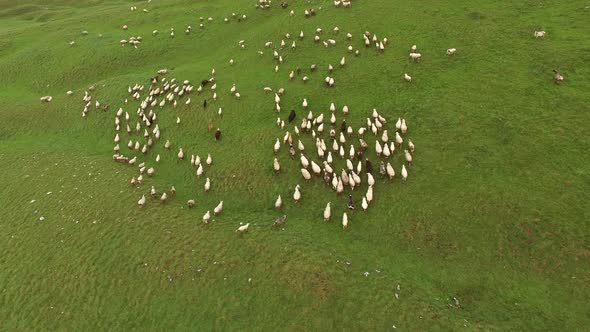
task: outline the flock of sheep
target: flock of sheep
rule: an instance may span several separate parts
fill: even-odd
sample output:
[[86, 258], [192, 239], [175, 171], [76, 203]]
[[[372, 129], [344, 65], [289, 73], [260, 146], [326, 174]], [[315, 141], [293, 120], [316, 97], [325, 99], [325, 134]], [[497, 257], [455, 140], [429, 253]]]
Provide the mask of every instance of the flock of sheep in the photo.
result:
[[[347, 229], [350, 221], [348, 213], [357, 209], [353, 193], [366, 183], [366, 191], [362, 189], [361, 208], [366, 211], [374, 199], [374, 189], [377, 175], [392, 181], [396, 176], [393, 158], [395, 154], [403, 154], [403, 161], [398, 168], [403, 182], [407, 180], [416, 148], [412, 140], [407, 138], [408, 126], [405, 119], [399, 117], [390, 128], [391, 121], [374, 109], [366, 119], [367, 123], [355, 128], [347, 122], [347, 116], [351, 111], [347, 105], [337, 107], [332, 101], [325, 112], [312, 111], [308, 99], [304, 97], [298, 112], [304, 114], [298, 125], [294, 122], [298, 115], [293, 106], [286, 118], [278, 117], [275, 124], [285, 133], [273, 145], [274, 154], [273, 167], [275, 174], [280, 174], [285, 160], [297, 163], [304, 181], [309, 182], [318, 179], [339, 196], [350, 188], [341, 220], [343, 229]], [[138, 105], [132, 115], [120, 107], [114, 116], [114, 160], [132, 166], [137, 165], [137, 174], [130, 179], [131, 186], [140, 186], [157, 172], [155, 167], [161, 160], [160, 155], [152, 156], [149, 152], [153, 146], [164, 141], [156, 112], [168, 106], [176, 108], [179, 102], [191, 105], [191, 94], [211, 94], [204, 96], [203, 108], [207, 109], [207, 96], [213, 101], [217, 101], [217, 85], [214, 68], [210, 77], [203, 80], [196, 86], [187, 80], [180, 82], [173, 78], [167, 79], [168, 69], [161, 69], [151, 80], [148, 88], [141, 84], [135, 84], [127, 88], [128, 98], [124, 100], [125, 108], [135, 101]], [[348, 43], [337, 68], [331, 64], [324, 65], [328, 73], [324, 80], [325, 87], [332, 88], [336, 83], [335, 74], [347, 66], [346, 53], [358, 56], [361, 50], [353, 48], [353, 36], [350, 32], [340, 39], [339, 28], [334, 26], [331, 37], [324, 37], [325, 33], [321, 28], [314, 29], [313, 43], [327, 47], [336, 47], [341, 39]], [[285, 62], [282, 54], [287, 50], [296, 51], [297, 42], [305, 42], [305, 33], [301, 30], [295, 38], [288, 32], [279, 44], [272, 41], [264, 42], [264, 48], [270, 49], [275, 73]], [[203, 186], [205, 193], [211, 189], [211, 179], [203, 174], [213, 165], [211, 154], [207, 153], [204, 164], [198, 154], [191, 154], [190, 167], [194, 169], [197, 178], [205, 178]], [[103, 105], [91, 95], [96, 86], [92, 86], [84, 92], [82, 118], [92, 110], [108, 111], [108, 105]], [[366, 31], [360, 35], [366, 48], [373, 48], [379, 52], [385, 51], [388, 38], [378, 38], [376, 34]], [[298, 65], [289, 71], [288, 82], [298, 77], [306, 84], [320, 66], [314, 63], [305, 71]], [[175, 187], [159, 192], [152, 184], [148, 195], [164, 204], [177, 193]], [[262, 91], [273, 94], [273, 109], [280, 114], [285, 105], [280, 104], [286, 88], [273, 89], [267, 86]], [[121, 45], [132, 45], [136, 48], [144, 41], [140, 35], [119, 41]], [[409, 57], [413, 63], [422, 59], [422, 54], [414, 44], [409, 50]], [[297, 183], [292, 192], [293, 203], [299, 203], [302, 198], [302, 187]], [[332, 219], [332, 202], [327, 202], [323, 212], [323, 219], [328, 222]], [[351, 8], [351, 0], [334, 0], [334, 7]], [[257, 0], [256, 8], [270, 9], [271, 0]], [[213, 215], [221, 215], [224, 203], [222, 199], [213, 209]], [[230, 94], [238, 100], [241, 96], [234, 83], [229, 90]], [[305, 17], [315, 16], [320, 8], [304, 9]], [[273, 206], [279, 211], [285, 203], [279, 194]], [[145, 207], [149, 202], [144, 193], [137, 202], [139, 207]], [[207, 210], [201, 220], [206, 224], [211, 220], [211, 211]], [[185, 151], [179, 146], [177, 156], [179, 161], [185, 160]], [[554, 80], [559, 83], [565, 78], [555, 69]], [[274, 225], [282, 225], [286, 219], [286, 214], [275, 220]], [[240, 21], [246, 19], [246, 15], [232, 13], [232, 17]], [[246, 223], [238, 228], [235, 232], [246, 232], [250, 224]], [[545, 31], [534, 31], [535, 38], [545, 38]], [[457, 48], [448, 48], [446, 54], [451, 57], [457, 53]], [[301, 140], [305, 137], [311, 137], [313, 147], [308, 146]], [[163, 148], [172, 150], [172, 142], [166, 138]], [[221, 131], [218, 127], [214, 134], [215, 141], [221, 140]], [[121, 148], [122, 138], [125, 134], [129, 138], [125, 148]], [[195, 207], [195, 199], [189, 199], [186, 204], [190, 208]], [[403, 79], [411, 83], [412, 77], [407, 73], [403, 73]], [[41, 102], [51, 102], [52, 96], [43, 96]], [[241, 39], [237, 45], [243, 49], [247, 43]], [[188, 25], [185, 32], [190, 35], [193, 26]], [[209, 120], [208, 130], [213, 131], [213, 121]], [[288, 8], [288, 2], [282, 1], [281, 8]], [[175, 37], [175, 30], [171, 27], [170, 36]], [[181, 119], [177, 116], [176, 124], [181, 125]], [[264, 51], [259, 49], [258, 54], [264, 57]], [[221, 117], [222, 110], [221, 106], [217, 113]], [[377, 160], [371, 161], [373, 152]], [[136, 11], [138, 7], [131, 7], [131, 11]], [[122, 30], [128, 30], [128, 26], [124, 25]], [[152, 34], [157, 35], [158, 31], [154, 30]], [[146, 161], [139, 162], [138, 157]]]

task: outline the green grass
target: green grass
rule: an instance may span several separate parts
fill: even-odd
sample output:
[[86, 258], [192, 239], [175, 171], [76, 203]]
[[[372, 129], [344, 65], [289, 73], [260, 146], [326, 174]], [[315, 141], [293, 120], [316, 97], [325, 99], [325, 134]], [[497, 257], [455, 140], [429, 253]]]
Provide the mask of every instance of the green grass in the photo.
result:
[[[335, 9], [329, 1], [295, 2], [285, 11], [277, 3], [268, 11], [254, 9], [254, 1], [132, 1], [0, 0], [0, 251], [0, 325], [3, 330], [339, 330], [362, 331], [397, 329], [406, 331], [447, 330], [580, 331], [590, 325], [588, 306], [589, 286], [590, 165], [589, 161], [590, 43], [587, 1], [502, 2], [492, 1], [355, 1], [351, 9]], [[276, 177], [272, 171], [272, 144], [284, 133], [276, 127], [271, 94], [263, 94], [263, 86], [285, 87], [282, 117], [294, 108], [302, 118], [301, 100], [306, 97], [314, 114], [327, 113], [330, 102], [351, 107], [347, 122], [357, 128], [375, 107], [388, 119], [407, 118], [417, 150], [407, 183], [378, 179], [371, 209], [352, 213], [348, 231], [341, 230], [340, 217], [345, 208], [345, 196], [338, 197], [318, 180], [304, 184], [297, 161], [290, 161], [284, 148], [279, 155], [284, 172]], [[216, 68], [219, 99], [203, 112], [202, 97], [193, 96], [191, 107], [166, 108], [157, 113], [163, 138], [172, 140], [173, 151], [165, 152], [162, 141], [142, 159], [151, 162], [157, 153], [163, 154], [155, 176], [136, 189], [127, 183], [138, 170], [111, 161], [114, 113], [121, 106], [133, 116], [137, 104], [122, 105], [128, 85], [147, 82], [159, 68], [171, 68], [169, 76], [198, 83]], [[175, 160], [179, 145], [189, 154], [213, 155], [215, 165], [205, 172], [214, 186], [209, 194], [187, 164]], [[285, 63], [276, 74], [266, 41], [280, 42], [286, 32], [296, 37], [301, 29], [307, 36], [294, 51], [284, 50]], [[353, 45], [361, 51], [360, 57], [347, 56], [347, 67], [335, 69], [336, 87], [327, 90], [322, 84], [328, 62], [336, 66], [346, 49], [345, 33], [354, 33]], [[149, 199], [146, 209], [137, 209], [136, 202], [153, 184], [161, 191], [174, 184], [179, 193], [164, 206]], [[81, 119], [83, 91], [96, 83], [95, 98], [110, 106], [108, 113], [93, 111]], [[389, 38], [390, 44], [383, 54], [362, 47], [361, 33], [367, 30]], [[321, 66], [308, 83], [286, 80], [289, 71], [300, 65], [305, 71], [313, 62]], [[283, 230], [269, 227], [279, 214], [272, 206], [277, 195], [282, 194], [288, 219]], [[225, 201], [224, 213], [205, 227], [200, 218], [220, 200]], [[311, 40], [317, 26], [339, 43], [327, 49]], [[138, 50], [119, 46], [120, 40], [136, 34], [145, 37]], [[215, 144], [206, 127], [210, 117], [223, 131], [223, 140]], [[418, 64], [407, 59], [408, 48], [416, 43], [425, 56]], [[333, 206], [333, 223], [322, 222], [322, 209], [329, 200]], [[296, 206], [291, 199], [294, 186], [302, 184], [303, 200]], [[551, 71], [557, 67], [567, 79], [562, 85], [553, 84]], [[323, 6], [316, 18], [304, 19], [303, 8]], [[234, 231], [242, 221], [252, 223], [250, 232], [239, 237]], [[233, 12], [249, 16], [244, 22], [221, 22]], [[243, 95], [239, 102], [228, 95], [233, 82]], [[199, 30], [199, 16], [216, 18]], [[547, 30], [546, 39], [534, 39], [533, 30]], [[455, 58], [444, 55], [449, 46], [459, 49]], [[38, 103], [42, 95], [55, 96], [50, 104]], [[359, 206], [366, 184], [354, 193]], [[398, 174], [402, 159], [399, 152], [393, 160]], [[410, 85], [401, 78], [405, 71], [415, 78]], [[184, 204], [191, 197], [198, 201], [191, 211]], [[450, 307], [454, 295], [462, 302], [459, 309]], [[126, 154], [128, 135], [124, 132], [121, 145]], [[308, 150], [313, 147], [312, 138], [302, 138]], [[220, 106], [225, 110], [221, 119], [213, 114]], [[396, 285], [401, 284], [400, 300], [394, 297]], [[193, 25], [193, 34], [183, 34], [188, 24]], [[174, 40], [168, 36], [170, 27], [177, 29]], [[248, 47], [239, 50], [238, 41], [244, 39]]]

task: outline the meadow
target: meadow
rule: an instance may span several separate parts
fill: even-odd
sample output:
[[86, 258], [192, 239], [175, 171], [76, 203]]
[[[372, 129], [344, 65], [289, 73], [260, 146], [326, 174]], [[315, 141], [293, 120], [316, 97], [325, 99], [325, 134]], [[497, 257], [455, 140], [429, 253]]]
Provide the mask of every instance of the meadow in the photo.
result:
[[[151, 1], [107, 0], [0, 0], [0, 329], [8, 331], [53, 330], [125, 330], [386, 331], [582, 331], [590, 327], [590, 157], [590, 66], [589, 3], [585, 1], [445, 1], [354, 0], [351, 8], [334, 8], [332, 1], [292, 1], [286, 10], [275, 0], [270, 9], [256, 9], [254, 0], [155, 0]], [[274, 122], [294, 108], [299, 120], [308, 113], [300, 108], [304, 97], [315, 114], [327, 113], [330, 102], [351, 107], [346, 122], [361, 127], [374, 107], [391, 122], [401, 116], [409, 122], [409, 135], [417, 148], [407, 182], [376, 177], [375, 198], [368, 210], [349, 213], [350, 226], [344, 231], [339, 219], [346, 208], [346, 195], [338, 196], [320, 180], [304, 183], [297, 160], [291, 162], [283, 149], [281, 175], [272, 173], [273, 143], [285, 133]], [[119, 106], [133, 115], [137, 104], [124, 105], [128, 85], [145, 84], [162, 68], [168, 68], [170, 77], [199, 84], [215, 67], [220, 97], [204, 111], [201, 97], [193, 96], [193, 103], [158, 111], [158, 123], [175, 148], [165, 151], [162, 141], [140, 161], [162, 156], [154, 177], [141, 186], [128, 185], [137, 168], [113, 162], [114, 115]], [[189, 153], [212, 154], [212, 191], [203, 193], [203, 180], [175, 158], [179, 146]], [[294, 50], [286, 49], [278, 73], [265, 41], [281, 42], [287, 32], [296, 37], [303, 30], [306, 36]], [[137, 208], [137, 200], [153, 186], [164, 189], [174, 185], [178, 193], [164, 205], [150, 198], [146, 208]], [[110, 108], [81, 117], [83, 92], [95, 85], [92, 95]], [[384, 52], [364, 47], [361, 36], [367, 30], [390, 40]], [[319, 64], [308, 83], [288, 79], [289, 70]], [[336, 66], [342, 56], [348, 57], [346, 67], [334, 69], [335, 87], [326, 89], [323, 81], [328, 63]], [[273, 95], [264, 93], [265, 86], [286, 88], [280, 115], [274, 110]], [[328, 48], [311, 40], [318, 26], [338, 43]], [[223, 199], [225, 211], [204, 226], [200, 218]], [[144, 39], [137, 49], [119, 44], [119, 40], [139, 35]], [[418, 63], [408, 59], [408, 49], [416, 43], [424, 56]], [[333, 202], [333, 222], [324, 223], [321, 212], [328, 201]], [[356, 57], [345, 52], [347, 31], [354, 35], [351, 44], [361, 52]], [[224, 133], [217, 143], [207, 126], [210, 118]], [[302, 200], [295, 205], [291, 197], [296, 183], [302, 186]], [[288, 215], [284, 226], [272, 228], [273, 221], [282, 214]], [[222, 22], [233, 13], [247, 15], [247, 20]], [[279, 193], [284, 199], [283, 211], [276, 211], [273, 204]], [[240, 100], [227, 92], [234, 82], [241, 90]], [[566, 77], [559, 85], [552, 81], [554, 68]], [[305, 19], [303, 10], [316, 7], [317, 16]], [[251, 223], [248, 233], [234, 232], [241, 223]], [[547, 30], [546, 38], [534, 38], [534, 30]], [[450, 46], [458, 48], [455, 57], [444, 54]], [[44, 95], [54, 96], [50, 104], [38, 101]], [[198, 201], [192, 210], [185, 205], [191, 197]], [[404, 72], [413, 76], [411, 84], [403, 80]], [[313, 140], [306, 136], [304, 143], [313, 148]]]

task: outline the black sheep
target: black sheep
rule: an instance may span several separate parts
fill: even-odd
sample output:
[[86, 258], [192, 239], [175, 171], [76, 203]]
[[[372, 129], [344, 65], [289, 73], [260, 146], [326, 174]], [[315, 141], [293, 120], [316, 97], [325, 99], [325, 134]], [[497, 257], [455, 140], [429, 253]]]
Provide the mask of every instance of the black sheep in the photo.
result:
[[347, 129], [347, 127], [346, 120], [343, 120], [341, 126], [341, 132], [345, 133]]
[[366, 159], [365, 168], [366, 168], [366, 172], [372, 174], [373, 174], [373, 166], [369, 159]]
[[206, 98], [203, 102], [203, 107], [206, 108], [207, 108], [207, 102]]
[[222, 134], [220, 129], [218, 127], [215, 134], [215, 140], [218, 141], [221, 139], [221, 134]]
[[355, 205], [353, 199], [351, 195], [349, 195], [348, 202], [348, 207], [350, 210], [354, 210], [355, 209]]
[[294, 110], [291, 110], [290, 115], [289, 113], [288, 120], [290, 124], [295, 118], [296, 116], [296, 114]]

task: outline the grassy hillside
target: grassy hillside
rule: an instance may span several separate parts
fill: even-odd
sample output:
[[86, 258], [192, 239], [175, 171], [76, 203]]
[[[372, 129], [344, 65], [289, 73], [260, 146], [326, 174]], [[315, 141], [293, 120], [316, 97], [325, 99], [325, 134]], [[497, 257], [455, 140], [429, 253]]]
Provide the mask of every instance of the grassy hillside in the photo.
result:
[[[541, 2], [355, 0], [351, 9], [334, 8], [331, 1], [292, 2], [288, 9], [281, 9], [277, 0], [269, 10], [254, 9], [255, 1], [155, 0], [151, 1], [89, 0], [0, 0], [0, 235], [0, 326], [6, 330], [348, 330], [461, 330], [584, 330], [590, 323], [588, 305], [590, 274], [590, 158], [590, 113], [590, 41], [587, 28], [589, 10], [587, 1], [547, 1]], [[391, 138], [394, 119], [405, 117], [417, 149], [407, 182], [378, 178], [371, 208], [350, 213], [350, 227], [344, 232], [339, 220], [346, 207], [346, 195], [338, 196], [319, 180], [303, 183], [298, 160], [290, 161], [284, 145], [279, 156], [284, 171], [276, 177], [272, 172], [273, 142], [285, 134], [274, 124], [278, 115], [285, 119], [291, 109], [297, 110], [297, 125], [306, 112], [300, 105], [306, 97], [314, 114], [329, 114], [329, 104], [335, 102], [339, 121], [343, 104], [351, 108], [346, 122], [358, 129], [375, 108], [388, 119]], [[137, 103], [124, 104], [128, 85], [145, 84], [162, 67], [171, 70], [167, 77], [199, 83], [215, 68], [219, 99], [213, 103], [210, 91], [191, 96], [192, 104], [156, 109], [164, 140], [140, 160], [156, 166], [156, 175], [141, 186], [131, 187], [128, 179], [139, 174], [136, 167], [112, 162], [115, 112], [120, 106], [134, 117]], [[212, 182], [212, 192], [203, 192], [204, 179], [175, 157], [180, 146], [186, 154], [213, 155], [214, 165], [205, 172]], [[285, 62], [276, 73], [267, 40], [279, 44], [287, 32], [296, 37], [302, 29], [306, 37], [295, 48], [282, 51]], [[178, 192], [165, 206], [150, 198], [144, 210], [135, 203], [153, 185], [161, 191], [174, 185]], [[92, 111], [82, 119], [82, 95], [93, 83], [98, 88], [91, 94], [110, 110]], [[366, 29], [391, 41], [383, 53], [364, 48], [361, 35]], [[265, 86], [286, 88], [281, 115], [274, 112], [273, 95], [262, 92]], [[200, 218], [223, 199], [225, 211], [205, 226]], [[317, 27], [338, 44], [328, 48], [311, 40]], [[119, 46], [119, 40], [139, 35], [145, 39], [138, 49]], [[210, 118], [223, 132], [223, 139], [216, 144], [206, 126]], [[323, 83], [328, 64], [334, 65], [335, 88], [327, 89]], [[288, 73], [299, 65], [311, 81], [288, 80]], [[424, 56], [417, 64], [407, 58], [409, 46], [417, 44]], [[346, 53], [346, 32], [353, 33], [352, 45], [360, 50], [358, 58]], [[321, 212], [328, 201], [332, 201], [334, 221], [325, 224]], [[271, 229], [273, 220], [284, 212], [288, 217], [284, 227]], [[297, 205], [291, 199], [295, 184], [301, 184], [303, 197]], [[552, 81], [552, 69], [559, 69], [566, 79], [561, 85]], [[323, 7], [316, 17], [305, 19], [303, 9]], [[249, 233], [239, 235], [234, 232], [241, 222], [251, 224]], [[284, 200], [283, 212], [274, 211], [274, 202], [280, 193]], [[404, 156], [398, 150], [392, 160], [398, 173]], [[247, 20], [222, 22], [233, 13], [247, 15]], [[228, 94], [234, 82], [243, 96], [238, 100]], [[122, 147], [137, 138], [122, 131]], [[534, 39], [534, 30], [547, 30], [546, 39]], [[367, 185], [352, 193], [359, 204]], [[215, 18], [200, 30], [200, 16]], [[310, 151], [314, 140], [308, 135], [301, 139]], [[40, 104], [40, 96], [53, 95], [52, 103]], [[191, 211], [184, 204], [191, 197], [198, 202]], [[453, 58], [444, 53], [449, 46], [459, 50]], [[174, 145], [169, 152], [162, 147], [166, 138]], [[403, 72], [413, 76], [411, 84], [403, 81]], [[211, 103], [206, 111], [200, 106], [205, 97]], [[313, 62], [320, 66], [316, 73], [307, 70]], [[341, 56], [347, 56], [347, 66], [339, 68]], [[162, 162], [154, 165], [155, 154], [161, 154]], [[374, 136], [366, 140], [373, 150]], [[192, 24], [192, 34], [183, 33]], [[237, 47], [245, 39], [246, 49]]]

